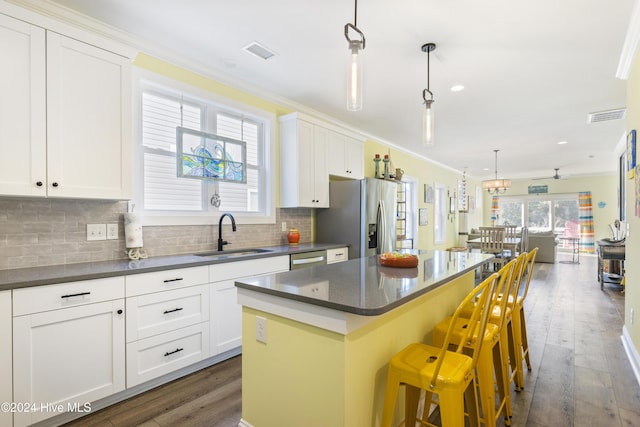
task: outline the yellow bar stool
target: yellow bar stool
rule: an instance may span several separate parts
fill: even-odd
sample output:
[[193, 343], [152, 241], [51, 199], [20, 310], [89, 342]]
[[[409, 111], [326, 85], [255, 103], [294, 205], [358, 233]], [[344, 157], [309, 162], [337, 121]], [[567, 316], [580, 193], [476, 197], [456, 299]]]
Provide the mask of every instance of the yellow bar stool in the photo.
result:
[[[522, 266], [524, 259], [524, 254], [512, 260], [498, 271], [498, 281], [492, 298], [489, 324], [483, 337], [484, 342], [479, 356], [477, 369], [482, 413], [481, 419], [487, 426], [496, 424], [497, 417], [504, 412], [505, 425], [510, 425], [510, 419], [512, 415], [509, 386], [509, 366], [508, 357], [509, 351], [505, 320], [511, 311], [507, 307], [507, 300], [499, 296], [503, 294], [508, 294], [516, 281], [517, 270]], [[462, 309], [462, 317], [455, 321], [453, 337], [449, 345], [458, 345], [461, 341], [465, 332], [466, 315], [471, 313], [469, 306]], [[435, 326], [433, 333], [433, 344], [437, 346], [443, 344], [446, 333], [451, 326], [452, 318], [448, 317]], [[495, 392], [496, 384], [500, 396], [500, 400], [496, 410]]]
[[[517, 296], [513, 315], [515, 318], [514, 327], [515, 331], [520, 333], [521, 352], [518, 353], [525, 359], [528, 371], [532, 370], [529, 354], [524, 306], [524, 302], [526, 298], [533, 273], [533, 268], [535, 264], [535, 260], [538, 249], [537, 247], [528, 252], [523, 271], [523, 277], [526, 277], [526, 282], [523, 294], [522, 296]], [[522, 359], [520, 359], [520, 368], [522, 368]]]
[[525, 257], [514, 285], [507, 297], [507, 311], [505, 320], [509, 343], [509, 359], [511, 371], [509, 382], [514, 382], [516, 391], [522, 391], [524, 388], [524, 377], [522, 365], [523, 359], [522, 327], [521, 314], [516, 312], [516, 303], [519, 297], [519, 292], [524, 274], [527, 270], [531, 260], [535, 258], [535, 254], [532, 258], [526, 253], [522, 253]]
[[[420, 343], [411, 344], [391, 358], [389, 363], [387, 381], [381, 424], [382, 427], [390, 427], [393, 417], [400, 385], [405, 385], [405, 426], [415, 426], [420, 393], [421, 389], [426, 391], [425, 407], [430, 407], [432, 394], [437, 394], [439, 398], [440, 414], [443, 427], [464, 427], [464, 407], [466, 401], [470, 424], [474, 426], [479, 425], [479, 417], [476, 392], [475, 369], [484, 340], [474, 340], [473, 336], [483, 336], [488, 322], [491, 299], [498, 275], [494, 273], [477, 286], [465, 298], [455, 311], [453, 318], [458, 318], [464, 306], [476, 299], [475, 308], [467, 323], [467, 333], [455, 351], [448, 351], [448, 345], [453, 334], [453, 326], [447, 333], [442, 347], [436, 347]], [[462, 354], [465, 346], [472, 348], [471, 355]], [[428, 424], [425, 420], [421, 420], [421, 424]]]

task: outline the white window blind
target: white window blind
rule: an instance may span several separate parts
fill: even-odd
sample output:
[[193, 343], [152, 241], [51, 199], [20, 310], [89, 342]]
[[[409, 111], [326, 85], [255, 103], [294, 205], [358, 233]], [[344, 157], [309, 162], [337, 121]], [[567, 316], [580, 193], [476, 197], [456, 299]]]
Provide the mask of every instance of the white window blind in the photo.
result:
[[247, 145], [247, 180], [246, 184], [242, 184], [223, 182], [218, 183], [218, 188], [222, 201], [220, 209], [235, 211], [256, 211], [260, 210], [259, 201], [254, 198], [258, 192], [259, 182], [259, 176], [258, 172], [259, 168], [258, 159], [263, 157], [257, 152], [262, 145], [259, 140], [260, 132], [260, 124], [240, 117], [236, 117], [225, 113], [221, 113], [217, 115], [217, 135], [245, 141]]
[[[162, 91], [155, 87], [152, 89], [143, 89], [141, 99], [142, 113], [143, 191], [143, 211], [162, 212], [203, 212], [214, 211], [260, 213], [266, 209], [264, 200], [266, 191], [265, 146], [264, 125], [260, 121], [245, 117], [241, 112], [224, 110], [221, 106], [194, 99], [188, 101], [185, 96]], [[192, 179], [177, 177], [176, 150], [176, 129], [179, 126], [206, 132], [246, 142], [247, 178], [246, 184]], [[210, 200], [216, 193], [220, 196], [221, 203], [219, 207], [212, 206]]]
[[202, 210], [202, 186], [200, 182], [191, 180], [178, 178], [176, 174], [176, 126], [182, 126], [200, 130], [203, 116], [202, 108], [196, 105], [185, 104], [182, 100], [148, 92], [144, 92], [142, 106], [142, 140], [144, 156], [144, 210], [171, 210], [195, 211]]

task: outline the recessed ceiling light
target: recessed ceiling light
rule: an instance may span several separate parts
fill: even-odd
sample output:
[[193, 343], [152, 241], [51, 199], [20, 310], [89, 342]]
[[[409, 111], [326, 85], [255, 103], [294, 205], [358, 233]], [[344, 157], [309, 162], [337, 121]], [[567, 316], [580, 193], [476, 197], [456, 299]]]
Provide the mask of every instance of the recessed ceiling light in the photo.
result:
[[225, 58], [221, 60], [221, 62], [226, 68], [230, 68], [231, 69], [236, 67], [237, 65], [235, 61], [231, 59]]
[[462, 91], [464, 88], [464, 86], [462, 85], [454, 85], [450, 90], [454, 92]]
[[563, 145], [568, 143], [568, 141], [560, 141], [556, 144], [561, 145]]

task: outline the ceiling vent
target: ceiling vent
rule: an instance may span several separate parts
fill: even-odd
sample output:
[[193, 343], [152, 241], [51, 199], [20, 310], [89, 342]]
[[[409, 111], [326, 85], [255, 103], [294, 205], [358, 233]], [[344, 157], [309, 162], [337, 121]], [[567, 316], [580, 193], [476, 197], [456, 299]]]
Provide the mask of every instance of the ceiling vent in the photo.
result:
[[276, 55], [276, 52], [257, 42], [253, 41], [242, 49], [253, 55], [262, 59], [266, 60]]
[[594, 123], [606, 121], [623, 119], [626, 114], [626, 108], [619, 108], [621, 109], [616, 109], [598, 112], [590, 113], [588, 115], [588, 123]]

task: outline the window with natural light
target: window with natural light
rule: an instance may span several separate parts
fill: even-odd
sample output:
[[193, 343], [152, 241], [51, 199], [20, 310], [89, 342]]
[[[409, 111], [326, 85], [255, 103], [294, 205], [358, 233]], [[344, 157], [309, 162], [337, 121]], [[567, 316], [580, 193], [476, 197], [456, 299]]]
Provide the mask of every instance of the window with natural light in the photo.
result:
[[559, 236], [568, 237], [579, 237], [579, 203], [577, 194], [565, 194], [563, 195], [554, 195], [526, 197], [514, 197], [504, 196], [499, 198], [499, 209], [497, 215], [497, 225], [514, 225], [518, 227], [527, 226], [530, 232], [536, 232], [551, 231]]
[[[273, 216], [273, 179], [267, 172], [272, 161], [271, 137], [267, 129], [271, 129], [270, 116], [259, 117], [249, 106], [245, 112], [235, 106], [229, 107], [217, 99], [208, 99], [199, 91], [194, 88], [194, 93], [145, 81], [140, 83], [140, 153], [142, 170], [140, 187], [136, 192], [136, 202], [146, 218], [156, 218], [157, 224], [168, 223], [209, 223], [222, 212], [231, 212], [244, 222], [273, 222], [267, 218]], [[176, 127], [180, 127], [246, 142], [246, 183], [227, 182], [209, 178], [177, 177], [178, 157], [176, 139]]]

